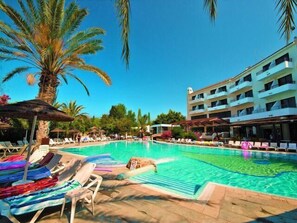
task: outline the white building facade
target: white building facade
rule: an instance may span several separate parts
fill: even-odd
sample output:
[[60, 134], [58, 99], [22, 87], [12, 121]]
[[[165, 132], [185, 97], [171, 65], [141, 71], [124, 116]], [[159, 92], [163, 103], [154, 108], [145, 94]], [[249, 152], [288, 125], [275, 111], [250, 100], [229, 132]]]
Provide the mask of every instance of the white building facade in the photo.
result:
[[297, 111], [296, 105], [297, 93], [297, 46], [295, 41], [294, 41], [252, 66], [246, 69], [235, 77], [198, 90], [187, 89], [187, 120], [217, 117], [230, 120], [230, 132], [234, 137], [237, 134], [243, 137], [256, 136], [263, 138], [273, 137], [279, 140], [288, 140], [293, 141], [297, 139], [297, 135], [296, 131], [297, 127], [296, 123]]

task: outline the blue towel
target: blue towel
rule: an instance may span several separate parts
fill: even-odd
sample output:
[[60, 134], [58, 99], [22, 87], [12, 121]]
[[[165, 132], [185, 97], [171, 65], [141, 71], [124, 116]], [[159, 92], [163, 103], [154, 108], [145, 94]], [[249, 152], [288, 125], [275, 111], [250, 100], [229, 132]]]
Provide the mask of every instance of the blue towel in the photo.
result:
[[[27, 176], [27, 180], [37, 180], [51, 176], [51, 172], [50, 171], [47, 167], [43, 166], [42, 167], [34, 169], [29, 170]], [[21, 171], [7, 175], [1, 175], [0, 178], [0, 184], [6, 183], [10, 183], [15, 182], [22, 179], [24, 174], [24, 171]]]

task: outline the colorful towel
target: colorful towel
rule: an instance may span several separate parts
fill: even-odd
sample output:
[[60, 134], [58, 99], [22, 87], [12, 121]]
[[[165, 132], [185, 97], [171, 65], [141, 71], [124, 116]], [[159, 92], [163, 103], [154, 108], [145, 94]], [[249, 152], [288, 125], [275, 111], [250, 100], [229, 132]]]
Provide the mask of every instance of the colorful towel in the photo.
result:
[[[43, 166], [35, 169], [31, 169], [28, 171], [27, 180], [38, 180], [40, 179], [49, 177], [51, 174], [50, 170], [47, 167]], [[20, 172], [13, 173], [9, 175], [1, 175], [0, 178], [0, 184], [9, 183], [15, 182], [22, 179], [24, 174], [24, 171], [18, 171]]]
[[10, 210], [13, 215], [19, 215], [39, 210], [45, 208], [49, 206], [54, 206], [61, 205], [64, 201], [65, 194], [69, 191], [76, 189], [81, 187], [80, 183], [74, 180], [64, 183], [64, 184], [49, 188], [23, 195], [11, 197], [4, 199], [10, 206]]

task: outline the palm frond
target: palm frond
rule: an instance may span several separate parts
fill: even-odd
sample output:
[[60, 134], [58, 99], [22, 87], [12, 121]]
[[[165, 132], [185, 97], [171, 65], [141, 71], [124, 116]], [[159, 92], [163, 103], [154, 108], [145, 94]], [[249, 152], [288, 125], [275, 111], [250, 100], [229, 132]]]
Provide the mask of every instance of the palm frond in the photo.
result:
[[82, 64], [80, 64], [76, 67], [83, 70], [90, 71], [98, 75], [105, 83], [105, 84], [110, 85], [111, 85], [111, 80], [110, 78], [105, 72], [98, 68], [90, 65]]
[[38, 23], [39, 23], [39, 19], [37, 11], [35, 6], [33, 2], [33, 0], [26, 0], [28, 8], [29, 8], [31, 17], [32, 19], [31, 24], [34, 25]]
[[217, 10], [217, 0], [204, 0], [204, 6], [209, 12], [211, 20], [214, 21], [216, 18], [217, 12], [216, 14]]
[[130, 9], [130, 1], [128, 0], [117, 0], [116, 5], [116, 6], [118, 10], [118, 17], [120, 21], [120, 25], [122, 30], [121, 33], [122, 40], [123, 44], [122, 53], [122, 57], [124, 60], [128, 69], [129, 65], [130, 51], [129, 44], [129, 37], [130, 27], [129, 23]]
[[9, 73], [3, 78], [2, 83], [3, 83], [11, 79], [14, 75], [22, 73], [30, 69], [30, 67], [19, 67], [15, 69]]
[[296, 12], [297, 1], [295, 0], [278, 0], [276, 7], [277, 10], [278, 8], [278, 12], [280, 15], [278, 21], [280, 23], [278, 31], [280, 32], [282, 37], [284, 36], [288, 44], [288, 42], [290, 39], [292, 31], [295, 29], [294, 15]]
[[0, 1], [0, 8], [7, 16], [11, 18], [11, 19], [19, 29], [23, 31], [23, 32], [27, 34], [31, 32], [31, 28], [29, 26], [26, 22], [18, 12], [8, 5], [7, 6], [4, 2]]
[[90, 93], [87, 87], [80, 78], [79, 78], [75, 75], [71, 73], [67, 73], [67, 74], [79, 82], [84, 88], [88, 96], [90, 96]]

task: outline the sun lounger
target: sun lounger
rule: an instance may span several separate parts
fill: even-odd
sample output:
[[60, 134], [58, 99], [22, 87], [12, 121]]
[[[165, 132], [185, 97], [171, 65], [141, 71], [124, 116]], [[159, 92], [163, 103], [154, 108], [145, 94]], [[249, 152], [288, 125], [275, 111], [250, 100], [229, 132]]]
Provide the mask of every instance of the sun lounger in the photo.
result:
[[65, 163], [65, 168], [59, 174], [52, 177], [39, 180], [31, 183], [18, 185], [6, 187], [4, 188], [0, 188], [0, 199], [3, 199], [9, 197], [27, 193], [40, 190], [54, 186], [58, 184], [61, 184], [65, 182], [71, 178], [76, 172], [79, 168], [81, 164], [80, 160], [72, 159], [71, 161], [66, 164]]
[[282, 150], [287, 151], [288, 145], [287, 147], [287, 143], [280, 143], [280, 145], [281, 146], [277, 147], [276, 148], [277, 151]]
[[[46, 166], [42, 166], [38, 168], [33, 169], [29, 169], [28, 172], [27, 176], [27, 180], [38, 180], [40, 179], [49, 177], [52, 173], [57, 172], [56, 167], [59, 163], [59, 162], [62, 157], [63, 156], [59, 154], [55, 154], [53, 158], [51, 160]], [[15, 172], [11, 174], [7, 175], [1, 175], [0, 178], [0, 184], [7, 184], [15, 182], [22, 179], [24, 175], [24, 170], [20, 170], [22, 171]], [[59, 168], [58, 168], [59, 170], [61, 169]]]
[[66, 182], [60, 185], [38, 191], [28, 194], [11, 197], [1, 200], [0, 199], [1, 211], [1, 215], [8, 217], [11, 221], [16, 222], [16, 220], [12, 215], [20, 215], [32, 212], [37, 211], [30, 222], [35, 222], [46, 207], [52, 207], [60, 205], [64, 203], [64, 198], [67, 192], [70, 192], [76, 189], [79, 189], [86, 185], [84, 188], [89, 189], [95, 185], [93, 192], [92, 199], [96, 196], [102, 181], [102, 177], [92, 173], [96, 165], [92, 163], [85, 163], [82, 167], [77, 173], [72, 180]]
[[7, 147], [9, 152], [16, 152], [20, 150], [22, 148], [19, 146], [13, 146], [11, 142], [9, 141], [4, 141], [4, 142]]
[[287, 146], [287, 151], [291, 151], [292, 150], [296, 152], [297, 152], [297, 150], [296, 143], [289, 143], [288, 148]]
[[261, 147], [260, 145], [259, 149], [265, 149], [266, 150], [273, 149], [275, 148], [270, 147], [268, 142], [262, 142]]

